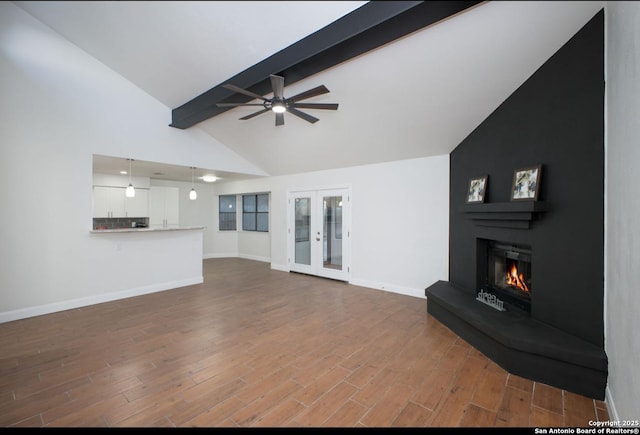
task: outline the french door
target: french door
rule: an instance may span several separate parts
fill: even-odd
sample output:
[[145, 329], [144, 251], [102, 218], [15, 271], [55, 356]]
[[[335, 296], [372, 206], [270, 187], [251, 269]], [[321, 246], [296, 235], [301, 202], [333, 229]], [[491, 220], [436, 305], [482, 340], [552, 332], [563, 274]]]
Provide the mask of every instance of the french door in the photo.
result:
[[288, 230], [289, 248], [289, 262], [291, 271], [315, 275], [349, 282], [350, 270], [350, 188], [334, 189], [290, 192], [288, 202], [289, 226]]

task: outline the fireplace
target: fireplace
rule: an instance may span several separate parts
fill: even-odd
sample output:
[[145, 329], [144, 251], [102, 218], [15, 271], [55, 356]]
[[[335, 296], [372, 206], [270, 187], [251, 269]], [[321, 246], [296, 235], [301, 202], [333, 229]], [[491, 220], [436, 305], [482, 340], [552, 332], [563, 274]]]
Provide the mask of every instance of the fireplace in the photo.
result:
[[[449, 273], [447, 279], [428, 284], [425, 292], [428, 313], [510, 373], [604, 401], [608, 371], [608, 360], [604, 348], [604, 234], [605, 152], [604, 105], [605, 13], [601, 10], [592, 19], [507, 98], [450, 153], [449, 222]], [[512, 201], [510, 189], [515, 169], [537, 163], [544, 165], [539, 198], [534, 201]], [[516, 247], [503, 252], [518, 252], [517, 277], [521, 274], [529, 292], [496, 281], [511, 269], [489, 258], [498, 252], [489, 250], [490, 241]], [[469, 179], [487, 174], [488, 182], [483, 203], [466, 203]], [[506, 312], [495, 308], [492, 297], [503, 300]], [[485, 287], [491, 295], [478, 301], [478, 292]], [[516, 308], [514, 301], [530, 310]], [[575, 165], [577, 155], [581, 164]]]
[[[547, 305], [545, 299], [556, 294], [549, 292], [556, 280], [547, 280], [549, 255], [541, 255], [538, 241], [532, 241], [530, 245], [522, 242], [504, 242], [511, 237], [506, 230], [499, 229], [493, 231], [496, 235], [489, 238], [475, 237], [476, 247], [474, 262], [476, 269], [475, 288], [461, 286], [456, 282], [438, 281], [425, 289], [427, 301], [427, 312], [439, 320], [466, 341], [510, 373], [589, 397], [603, 400], [608, 374], [608, 360], [603, 348], [540, 320], [541, 313], [564, 307], [569, 304]], [[473, 255], [473, 248], [464, 253]], [[569, 264], [572, 260], [562, 259]], [[536, 253], [534, 266], [534, 249]]]
[[530, 313], [531, 309], [532, 279], [532, 251], [530, 246], [520, 245], [491, 240], [485, 240], [478, 244], [480, 250], [484, 251], [477, 254], [479, 273], [479, 291], [495, 295], [498, 299], [511, 306]]

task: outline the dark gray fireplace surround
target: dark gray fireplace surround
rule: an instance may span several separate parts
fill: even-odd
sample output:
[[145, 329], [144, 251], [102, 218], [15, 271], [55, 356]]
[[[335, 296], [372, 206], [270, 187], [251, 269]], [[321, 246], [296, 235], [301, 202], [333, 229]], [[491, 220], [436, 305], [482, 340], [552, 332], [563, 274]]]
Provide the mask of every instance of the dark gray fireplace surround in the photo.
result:
[[[450, 155], [450, 194], [449, 281], [438, 281], [426, 289], [427, 311], [510, 373], [600, 400], [604, 400], [608, 371], [608, 361], [604, 349], [603, 299], [604, 295], [604, 13], [602, 9], [460, 144]], [[486, 279], [486, 266], [481, 265], [487, 240], [530, 247], [531, 271], [530, 311], [506, 303], [507, 311], [499, 311], [474, 299]], [[539, 196], [536, 202], [512, 202], [509, 195], [515, 169], [542, 164]], [[465, 204], [469, 178], [486, 175], [489, 179], [483, 204]]]

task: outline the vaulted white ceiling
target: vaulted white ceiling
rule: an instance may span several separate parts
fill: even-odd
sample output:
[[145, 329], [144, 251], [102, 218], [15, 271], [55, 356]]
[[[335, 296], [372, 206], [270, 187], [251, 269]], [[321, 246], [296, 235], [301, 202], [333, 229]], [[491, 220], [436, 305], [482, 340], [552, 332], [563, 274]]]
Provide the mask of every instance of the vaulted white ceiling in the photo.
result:
[[[604, 2], [582, 1], [517, 2], [493, 1], [482, 3], [462, 13], [360, 56], [285, 87], [285, 98], [324, 83], [331, 92], [305, 101], [339, 103], [338, 111], [305, 110], [321, 120], [314, 124], [285, 113], [285, 125], [276, 128], [273, 113], [267, 113], [242, 122], [239, 118], [255, 111], [255, 107], [232, 109], [191, 127], [201, 129], [270, 174], [279, 175], [446, 154], [450, 152], [521, 84], [603, 7]], [[366, 2], [333, 1], [267, 1], [245, 2], [223, 1], [146, 1], [136, 2], [56, 1], [28, 2], [15, 3], [100, 61], [167, 106], [168, 112], [359, 7]]]

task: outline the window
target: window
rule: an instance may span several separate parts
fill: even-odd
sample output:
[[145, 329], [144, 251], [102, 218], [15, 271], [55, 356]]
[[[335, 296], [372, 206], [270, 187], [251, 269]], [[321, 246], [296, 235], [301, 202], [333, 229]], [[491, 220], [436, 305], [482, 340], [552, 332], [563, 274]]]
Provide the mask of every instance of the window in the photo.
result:
[[236, 231], [236, 195], [220, 195], [219, 198], [219, 231]]
[[258, 231], [267, 232], [269, 228], [269, 194], [257, 194], [255, 195], [243, 195], [243, 224], [242, 229], [245, 231]]

